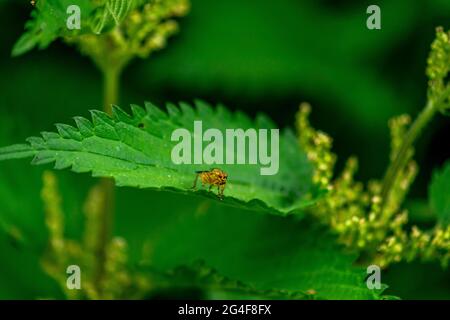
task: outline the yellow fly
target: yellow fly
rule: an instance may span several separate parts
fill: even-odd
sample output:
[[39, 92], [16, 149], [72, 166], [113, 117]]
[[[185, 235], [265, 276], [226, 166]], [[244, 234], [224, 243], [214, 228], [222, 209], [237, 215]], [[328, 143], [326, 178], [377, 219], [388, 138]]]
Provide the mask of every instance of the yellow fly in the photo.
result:
[[227, 182], [228, 174], [220, 169], [216, 168], [207, 171], [196, 171], [196, 176], [193, 187], [195, 190], [198, 178], [200, 177], [201, 182], [202, 186], [209, 185], [209, 192], [213, 186], [217, 186], [218, 190], [218, 196], [222, 201], [225, 187]]

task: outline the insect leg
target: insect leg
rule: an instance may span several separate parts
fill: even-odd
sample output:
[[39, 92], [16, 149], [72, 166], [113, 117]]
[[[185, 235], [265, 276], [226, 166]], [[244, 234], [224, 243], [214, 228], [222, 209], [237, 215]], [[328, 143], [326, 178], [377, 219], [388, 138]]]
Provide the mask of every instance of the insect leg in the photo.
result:
[[192, 189], [195, 189], [196, 187], [197, 182], [199, 175], [199, 173], [196, 174], [196, 175]]
[[218, 188], [218, 195], [221, 200], [223, 199], [224, 195], [225, 184], [221, 185], [219, 185]]

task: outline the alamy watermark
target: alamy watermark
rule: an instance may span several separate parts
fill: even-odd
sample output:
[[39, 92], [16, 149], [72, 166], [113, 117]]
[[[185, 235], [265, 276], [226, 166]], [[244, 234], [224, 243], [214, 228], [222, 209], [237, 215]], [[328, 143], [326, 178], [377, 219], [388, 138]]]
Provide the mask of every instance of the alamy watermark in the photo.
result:
[[367, 267], [367, 274], [369, 275], [366, 281], [367, 288], [371, 290], [376, 289], [378, 290], [381, 289], [381, 270], [379, 266], [375, 265], [371, 265]]
[[[173, 148], [171, 154], [171, 159], [174, 164], [205, 164], [209, 165], [232, 164], [243, 164], [260, 165], [260, 175], [274, 175], [278, 173], [279, 167], [279, 129], [255, 129], [251, 128], [246, 130], [242, 129], [226, 129], [224, 135], [221, 130], [214, 128], [209, 128], [203, 132], [203, 126], [202, 121], [194, 121], [194, 128], [193, 133], [184, 128], [179, 128], [173, 131], [171, 137], [171, 141], [178, 142]], [[208, 143], [204, 149], [203, 147], [204, 142]]]
[[69, 290], [80, 290], [81, 288], [81, 270], [79, 266], [77, 265], [69, 265], [66, 270], [66, 272], [68, 276], [66, 281], [66, 285]]
[[371, 5], [367, 7], [366, 13], [371, 15], [367, 18], [366, 25], [369, 30], [380, 30], [381, 28], [381, 10], [379, 6], [377, 5]]
[[81, 28], [81, 10], [79, 6], [77, 5], [71, 5], [67, 7], [66, 13], [69, 15], [66, 21], [66, 25], [69, 30], [80, 30]]
[[[66, 20], [66, 25], [67, 29], [72, 30], [81, 30], [81, 8], [77, 5], [73, 4], [68, 6], [66, 12], [68, 16]], [[366, 10], [366, 14], [370, 14], [366, 21], [366, 27], [370, 30], [381, 30], [381, 8], [377, 5], [369, 5]], [[34, 7], [37, 1], [32, 0], [31, 3]]]

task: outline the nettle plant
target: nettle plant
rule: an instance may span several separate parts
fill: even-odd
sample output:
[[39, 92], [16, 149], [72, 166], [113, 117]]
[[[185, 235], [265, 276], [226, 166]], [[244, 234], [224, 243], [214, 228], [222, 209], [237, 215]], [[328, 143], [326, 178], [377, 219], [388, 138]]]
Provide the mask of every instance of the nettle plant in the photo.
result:
[[[176, 129], [185, 128], [194, 133], [194, 121], [202, 121], [203, 127], [214, 128], [225, 134], [226, 129], [275, 129], [275, 124], [263, 114], [253, 120], [240, 112], [232, 113], [223, 106], [213, 107], [198, 100], [194, 106], [185, 103], [167, 104], [167, 112], [148, 102], [142, 107], [131, 104], [131, 114], [117, 106], [120, 73], [135, 56], [144, 58], [165, 45], [167, 39], [178, 28], [174, 18], [185, 15], [189, 7], [187, 0], [79, 0], [82, 17], [80, 30], [66, 29], [67, 9], [71, 0], [39, 0], [24, 33], [12, 51], [15, 56], [36, 47], [44, 48], [59, 37], [91, 58], [104, 76], [104, 111], [91, 110], [92, 120], [75, 116], [75, 125], [56, 124], [57, 132], [42, 132], [40, 137], [29, 137], [27, 143], [0, 148], [0, 160], [33, 157], [33, 165], [54, 163], [55, 169], [70, 169], [77, 173], [89, 172], [102, 179], [90, 191], [84, 207], [85, 227], [83, 240], [79, 241], [65, 237], [63, 215], [56, 175], [51, 171], [44, 172], [42, 193], [49, 235], [48, 247], [42, 259], [43, 268], [60, 283], [68, 298], [143, 298], [160, 289], [200, 288], [208, 297], [238, 297], [344, 299], [381, 299], [384, 287], [370, 291], [365, 281], [367, 266], [375, 264], [383, 268], [401, 261], [438, 261], [447, 269], [450, 255], [450, 163], [434, 174], [429, 190], [429, 203], [438, 221], [430, 231], [407, 225], [409, 212], [402, 206], [419, 167], [413, 159], [415, 141], [436, 113], [450, 113], [450, 84], [447, 80], [450, 69], [450, 35], [438, 27], [427, 64], [428, 96], [425, 108], [413, 122], [406, 114], [389, 121], [391, 132], [390, 164], [383, 179], [371, 181], [366, 185], [353, 179], [358, 166], [356, 158], [349, 159], [342, 173], [333, 173], [336, 155], [331, 152], [332, 140], [328, 135], [311, 127], [308, 120], [311, 107], [302, 103], [296, 119], [297, 135], [288, 129], [281, 132], [279, 142], [279, 169], [276, 175], [262, 176], [257, 165], [224, 164], [219, 167], [229, 175], [222, 201], [212, 191], [191, 189], [196, 171], [212, 169], [204, 165], [173, 163], [171, 153], [176, 143], [170, 137]], [[127, 241], [113, 233], [114, 185], [174, 192], [184, 195], [185, 203], [172, 204], [171, 208], [183, 217], [150, 243], [151, 253], [140, 265], [130, 265], [127, 256]], [[79, 265], [83, 273], [81, 290], [68, 290], [66, 269], [69, 264]], [[204, 199], [193, 205], [189, 198]], [[229, 229], [230, 233], [214, 232]], [[158, 214], [150, 210], [147, 214]]]

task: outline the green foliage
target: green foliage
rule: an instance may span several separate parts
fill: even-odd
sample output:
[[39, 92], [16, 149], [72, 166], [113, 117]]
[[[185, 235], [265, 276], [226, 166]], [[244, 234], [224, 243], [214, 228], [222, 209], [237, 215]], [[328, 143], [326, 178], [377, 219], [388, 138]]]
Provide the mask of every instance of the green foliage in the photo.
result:
[[[40, 176], [43, 172], [38, 168], [30, 167], [28, 163], [21, 161], [1, 162], [0, 168], [0, 258], [2, 271], [0, 275], [0, 299], [15, 299], [60, 298], [65, 297], [57, 285], [41, 268], [40, 261], [43, 252], [46, 246], [47, 238], [47, 231], [44, 221], [43, 208], [39, 193], [41, 187]], [[65, 195], [64, 208], [67, 214], [64, 218], [68, 221], [67, 234], [72, 235], [76, 234], [77, 224], [77, 213], [75, 209], [82, 198], [78, 192], [73, 192], [73, 184], [84, 185], [78, 181], [73, 181], [66, 175], [60, 175], [60, 186]], [[7, 144], [18, 135], [23, 135], [26, 128], [30, 126], [26, 119], [21, 119], [21, 125], [20, 129], [12, 125], [11, 119], [20, 119], [20, 115], [2, 112], [0, 116], [0, 140], [2, 144]]]
[[103, 2], [103, 6], [99, 7], [94, 14], [94, 18], [93, 29], [94, 33], [99, 34], [108, 26], [115, 25], [119, 25], [124, 19], [131, 10], [139, 4], [147, 2], [142, 0], [106, 0], [99, 3]]
[[[424, 232], [414, 225], [409, 232], [408, 214], [401, 206], [418, 168], [412, 159], [414, 139], [434, 113], [428, 113], [412, 136], [409, 117], [402, 116], [391, 121], [391, 162], [401, 158], [385, 194], [380, 193], [381, 181], [372, 181], [365, 186], [354, 178], [357, 162], [351, 158], [338, 178], [333, 173], [336, 156], [331, 153], [331, 137], [309, 127], [304, 116], [299, 147], [290, 131], [283, 132], [280, 171], [276, 177], [262, 177], [254, 166], [223, 166], [230, 175], [223, 203], [211, 192], [190, 190], [197, 169], [211, 169], [199, 166], [172, 166], [170, 160], [170, 133], [175, 127], [191, 127], [193, 119], [202, 119], [207, 126], [223, 128], [272, 127], [267, 119], [250, 120], [241, 114], [199, 104], [196, 109], [181, 104], [181, 110], [169, 105], [168, 115], [147, 104], [145, 111], [135, 106], [130, 116], [117, 107], [111, 117], [94, 110], [93, 121], [76, 117], [77, 127], [57, 125], [58, 133], [43, 133], [42, 138], [29, 138], [29, 144], [1, 148], [0, 158], [35, 157], [34, 163], [55, 162], [56, 168], [70, 168], [78, 172], [92, 171], [94, 176], [114, 177], [120, 185], [146, 188], [118, 188], [114, 235], [103, 244], [97, 236], [103, 225], [102, 212], [106, 202], [105, 190], [94, 185], [82, 207], [88, 175], [77, 175], [44, 173], [43, 205], [39, 203], [39, 168], [25, 168], [21, 162], [0, 162], [0, 298], [62, 298], [68, 262], [83, 266], [83, 290], [77, 295], [65, 291], [68, 298], [151, 298], [169, 289], [169, 296], [186, 297], [193, 288], [205, 298], [355, 299], [380, 297], [380, 293], [366, 289], [363, 266], [374, 260], [390, 267], [382, 273], [383, 282], [395, 285], [391, 293], [407, 298], [448, 297], [448, 270], [422, 264], [395, 264], [398, 260], [440, 259], [444, 268], [450, 256], [450, 227], [448, 223], [448, 165], [434, 176], [430, 189], [430, 208], [419, 199], [422, 223], [431, 226], [438, 215], [439, 224]], [[125, 75], [123, 101], [141, 101], [149, 97], [164, 102], [177, 96], [204, 96], [223, 92], [241, 107], [250, 95], [259, 109], [282, 106], [271, 99], [310, 97], [335, 108], [346, 122], [351, 114], [352, 124], [345, 144], [352, 153], [359, 153], [355, 131], [366, 146], [365, 132], [376, 132], [390, 115], [408, 108], [421, 90], [411, 90], [418, 73], [408, 69], [408, 79], [391, 79], [378, 71], [398, 73], [391, 65], [391, 53], [403, 45], [409, 58], [420, 55], [401, 39], [411, 39], [414, 17], [423, 12], [421, 2], [381, 1], [384, 12], [382, 37], [361, 27], [360, 4], [329, 11], [330, 2], [303, 3], [293, 0], [260, 2], [258, 6], [240, 1], [222, 1], [193, 0], [194, 10], [175, 49]], [[38, 0], [26, 33], [12, 50], [15, 56], [36, 47], [44, 48], [59, 37], [91, 57], [105, 74], [115, 68], [120, 69], [135, 56], [144, 57], [165, 46], [166, 39], [179, 28], [174, 18], [184, 15], [188, 8], [187, 1], [82, 0], [77, 3], [82, 8], [82, 30], [69, 32], [65, 27], [67, 0]], [[78, 107], [98, 104], [96, 81], [75, 63], [66, 65], [63, 77], [53, 51], [48, 57], [35, 53], [29, 61], [4, 59], [0, 62], [11, 77], [2, 79], [1, 105], [12, 111], [22, 107], [41, 129], [71, 114], [84, 114]], [[440, 29], [429, 59], [429, 104], [446, 113], [448, 109], [449, 36]], [[442, 0], [435, 0], [425, 9], [430, 20], [448, 4]], [[30, 133], [17, 131], [23, 121], [5, 121], [0, 127], [14, 123], [14, 133], [3, 145]], [[381, 157], [373, 157], [373, 148], [367, 148], [372, 163], [362, 161], [364, 169], [383, 162]], [[4, 26], [14, 25], [13, 19], [0, 11]], [[60, 291], [42, 271], [40, 266], [62, 286]], [[352, 255], [335, 242], [339, 240], [355, 251]], [[268, 211], [280, 215], [247, 214], [248, 209], [262, 213]], [[82, 94], [67, 101], [74, 87]], [[105, 99], [106, 107], [118, 97], [113, 94]], [[336, 119], [326, 110], [321, 119]], [[419, 20], [421, 30], [427, 30], [427, 21]], [[301, 220], [307, 211], [315, 217]], [[160, 90], [166, 84], [175, 92]], [[44, 71], [48, 84], [41, 85]], [[317, 199], [324, 188], [329, 193]], [[372, 67], [365, 62], [377, 60]], [[105, 269], [99, 280], [99, 268]], [[417, 277], [428, 279], [421, 284]]]
[[80, 50], [91, 57], [94, 61], [104, 72], [113, 68], [119, 69], [135, 56], [146, 57], [153, 51], [163, 48], [168, 37], [177, 31], [177, 23], [171, 18], [185, 15], [189, 7], [188, 0], [166, 0], [160, 1], [138, 0], [83, 0], [78, 3], [81, 13], [81, 30], [69, 30], [66, 26], [68, 16], [67, 9], [72, 3], [68, 0], [42, 0], [37, 2], [37, 8], [32, 11], [31, 18], [26, 25], [26, 31], [15, 45], [12, 52], [13, 56], [18, 56], [36, 47], [44, 49], [57, 38], [63, 38], [66, 42], [77, 45]]
[[[205, 297], [214, 298], [331, 299], [379, 299], [382, 290], [374, 291], [367, 289], [364, 279], [366, 275], [364, 268], [352, 266], [356, 256], [344, 253], [331, 234], [311, 222], [274, 216], [249, 214], [244, 209], [230, 208], [217, 201], [202, 199], [174, 193], [162, 193], [140, 190], [141, 195], [130, 192], [118, 202], [120, 209], [117, 234], [108, 246], [107, 263], [107, 273], [100, 287], [102, 291], [96, 291], [94, 287], [96, 263], [95, 257], [96, 239], [90, 228], [100, 221], [96, 212], [102, 204], [101, 188], [93, 187], [85, 204], [86, 226], [83, 239], [79, 242], [63, 236], [65, 227], [58, 212], [61, 199], [57, 194], [54, 178], [48, 172], [44, 176], [43, 198], [46, 204], [46, 220], [50, 230], [49, 245], [43, 260], [45, 270], [60, 283], [65, 291], [65, 267], [74, 262], [82, 267], [84, 277], [82, 290], [76, 293], [66, 290], [69, 298], [133, 298], [151, 297], [166, 292], [187, 292], [194, 289], [199, 290]], [[135, 209], [136, 202], [152, 203], [152, 214]]]
[[[79, 32], [77, 31], [71, 31], [66, 28], [66, 21], [68, 16], [66, 12], [68, 6], [72, 5], [74, 1], [66, 0], [42, 0], [36, 2], [36, 7], [31, 14], [31, 19], [25, 24], [26, 32], [20, 38], [15, 45], [12, 52], [12, 56], [17, 56], [25, 53], [35, 47], [40, 49], [44, 49], [56, 39], [62, 36]], [[103, 1], [80, 0], [76, 2], [80, 8], [83, 16], [90, 16], [99, 5], [94, 3], [107, 2]], [[91, 28], [87, 24], [83, 23], [82, 33], [90, 32]]]
[[445, 226], [450, 224], [450, 163], [448, 163], [440, 170], [438, 170], [434, 173], [433, 178], [429, 187], [429, 198], [430, 206], [434, 212], [438, 219], [439, 223]]
[[311, 212], [331, 227], [340, 237], [340, 241], [352, 248], [360, 251], [362, 256], [384, 267], [394, 262], [409, 261], [419, 258], [425, 261], [436, 259], [441, 262], [443, 267], [447, 267], [450, 257], [450, 226], [437, 224], [433, 229], [423, 231], [417, 226], [412, 226], [411, 231], [406, 228], [409, 213], [403, 209], [403, 202], [417, 173], [418, 167], [413, 158], [415, 141], [423, 129], [438, 111], [445, 112], [449, 105], [450, 97], [450, 86], [445, 79], [449, 71], [450, 59], [450, 42], [448, 33], [444, 33], [443, 28], [436, 28], [436, 39], [432, 45], [428, 61], [427, 74], [429, 78], [428, 99], [425, 107], [412, 124], [409, 116], [403, 115], [392, 119], [389, 123], [391, 131], [391, 147], [390, 162], [383, 181], [372, 180], [366, 185], [353, 179], [358, 167], [356, 158], [349, 158], [341, 175], [331, 182], [330, 180], [336, 156], [331, 152], [331, 139], [326, 134], [314, 130], [309, 124], [308, 117], [310, 110], [308, 105], [301, 106], [297, 119], [297, 125], [299, 132], [299, 141], [314, 166], [314, 181], [331, 191]]
[[364, 268], [352, 267], [355, 256], [345, 254], [335, 243], [335, 239], [322, 228], [319, 228], [310, 222], [264, 215], [249, 215], [242, 211], [229, 211], [223, 206], [208, 210], [212, 204], [206, 202], [199, 205], [193, 214], [184, 214], [174, 226], [165, 228], [166, 232], [152, 241], [152, 253], [149, 258], [153, 266], [162, 270], [173, 269], [180, 265], [194, 266], [200, 260], [226, 278], [238, 280], [257, 291], [278, 291], [280, 296], [296, 295], [303, 298], [310, 296], [325, 299], [368, 299], [377, 298], [379, 292], [367, 289], [364, 279], [366, 274]]
[[[57, 124], [58, 133], [42, 132], [42, 138], [34, 137], [28, 139], [29, 144], [6, 147], [0, 150], [0, 159], [14, 159], [34, 156], [33, 164], [42, 164], [55, 162], [55, 168], [60, 169], [70, 168], [76, 172], [92, 171], [94, 177], [113, 177], [118, 186], [131, 186], [143, 188], [164, 188], [186, 193], [191, 192], [196, 170], [209, 170], [209, 166], [189, 165], [175, 165], [171, 158], [171, 151], [177, 142], [171, 142], [171, 135], [174, 130], [181, 127], [193, 131], [194, 120], [202, 120], [205, 127], [213, 127], [225, 132], [225, 128], [273, 128], [271, 122], [263, 116], [259, 116], [254, 122], [241, 113], [232, 114], [223, 107], [219, 107], [215, 110], [205, 103], [198, 102], [195, 110], [185, 104], [180, 104], [181, 110], [173, 105], [168, 105], [168, 115], [153, 105], [146, 103], [146, 110], [132, 105], [132, 116], [128, 115], [119, 108], [114, 108], [112, 118], [103, 112], [92, 111], [93, 122], [81, 117], [75, 117], [77, 128], [63, 124]], [[225, 202], [261, 210], [267, 209], [279, 214], [285, 214], [309, 205], [313, 202], [314, 187], [311, 182], [311, 167], [302, 151], [297, 145], [295, 136], [287, 129], [280, 139], [280, 157], [279, 172], [273, 176], [260, 176], [258, 165], [224, 165], [220, 167], [229, 174], [225, 195]], [[205, 195], [212, 195], [201, 191]]]
[[66, 26], [68, 15], [67, 8], [75, 3], [69, 0], [41, 0], [36, 2], [36, 7], [31, 14], [31, 18], [25, 25], [26, 31], [17, 42], [13, 49], [13, 56], [21, 55], [36, 47], [44, 49], [56, 39], [62, 37], [93, 33], [99, 34], [116, 26], [122, 22], [132, 9], [149, 1], [137, 0], [79, 0], [76, 4], [80, 9], [82, 19], [81, 30], [69, 30]]

